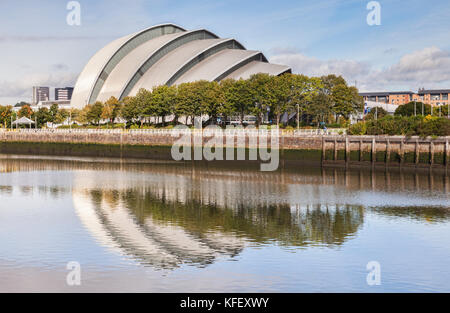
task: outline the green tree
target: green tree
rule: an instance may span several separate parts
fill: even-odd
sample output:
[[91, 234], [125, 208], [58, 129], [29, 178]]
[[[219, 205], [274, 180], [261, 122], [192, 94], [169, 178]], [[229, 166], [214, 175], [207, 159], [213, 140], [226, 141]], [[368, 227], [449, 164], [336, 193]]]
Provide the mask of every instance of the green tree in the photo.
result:
[[311, 98], [307, 103], [306, 107], [302, 108], [302, 112], [306, 112], [308, 121], [314, 123], [318, 126], [322, 123], [328, 124], [330, 117], [333, 113], [332, 108], [330, 105], [329, 97], [324, 93], [320, 92], [316, 94], [313, 94]]
[[234, 79], [225, 79], [220, 82], [221, 94], [221, 104], [218, 110], [219, 114], [223, 116], [225, 122], [227, 121], [228, 117], [230, 117], [236, 113], [236, 109], [234, 105], [232, 93], [232, 91], [236, 82]]
[[223, 102], [223, 98], [222, 89], [219, 83], [214, 81], [212, 82], [204, 82], [201, 90], [202, 94], [201, 101], [201, 109], [202, 113], [208, 114], [210, 118], [212, 123], [215, 124], [220, 111], [220, 108]]
[[377, 108], [371, 108], [371, 110], [364, 118], [364, 120], [370, 120], [383, 118], [384, 116], [388, 115], [388, 113], [384, 108], [380, 107], [375, 107]]
[[142, 107], [140, 107], [136, 97], [127, 97], [122, 100], [122, 104], [121, 115], [130, 124], [140, 119], [141, 117], [142, 111]]
[[349, 119], [350, 115], [357, 112], [362, 110], [364, 105], [363, 98], [359, 94], [357, 88], [353, 87], [349, 87], [343, 84], [339, 84], [333, 88], [331, 97], [333, 102], [333, 110], [337, 117], [341, 116], [345, 118], [345, 119]]
[[301, 116], [305, 113], [309, 115], [313, 121], [318, 122], [324, 119], [325, 115], [329, 114], [330, 109], [328, 99], [325, 94], [321, 93], [323, 86], [322, 81], [318, 78], [312, 78], [302, 75], [290, 75], [290, 81], [291, 87], [290, 91], [291, 95], [288, 101], [292, 106], [297, 107], [297, 113]]
[[175, 112], [175, 105], [177, 97], [177, 88], [173, 86], [162, 85], [155, 87], [152, 91], [151, 104], [152, 108], [152, 112], [154, 112], [155, 116], [162, 118], [162, 122], [163, 128], [165, 125], [165, 120], [167, 116]]
[[264, 115], [267, 111], [267, 109], [270, 105], [269, 96], [269, 86], [271, 79], [270, 75], [262, 73], [260, 73], [251, 76], [249, 80], [250, 87], [252, 98], [252, 104], [249, 110], [251, 114], [255, 115], [257, 119], [256, 124], [258, 126], [260, 125], [263, 119]]
[[415, 116], [422, 115], [422, 111], [423, 112], [425, 116], [431, 114], [431, 107], [429, 104], [425, 104], [422, 102], [409, 102], [409, 103], [402, 105], [398, 106], [395, 112], [395, 115], [402, 116]]
[[59, 108], [58, 104], [54, 103], [53, 103], [50, 108], [49, 113], [48, 122], [54, 123], [58, 123], [56, 121]]
[[37, 124], [36, 126], [39, 128], [42, 128], [49, 120], [49, 111], [46, 107], [42, 107], [36, 112], [35, 112], [33, 117]]
[[105, 103], [103, 108], [102, 115], [102, 119], [108, 119], [112, 125], [113, 122], [114, 124], [115, 119], [120, 115], [121, 109], [121, 104], [119, 100], [118, 99], [114, 97], [110, 97]]
[[97, 125], [99, 125], [103, 111], [103, 103], [99, 101], [98, 101], [94, 104], [92, 105], [87, 113], [87, 122], [89, 123], [93, 123]]
[[70, 112], [68, 110], [64, 109], [59, 109], [57, 113], [55, 118], [54, 121], [56, 124], [60, 124], [67, 120], [69, 118], [70, 114]]
[[183, 116], [190, 117], [193, 124], [196, 116], [200, 116], [201, 112], [200, 102], [198, 98], [199, 93], [196, 90], [197, 84], [193, 83], [183, 83], [178, 86], [177, 102], [175, 108], [176, 114], [179, 116]]
[[18, 112], [18, 116], [19, 118], [23, 117], [30, 118], [32, 116], [33, 112], [29, 105], [25, 105], [21, 107], [21, 108]]
[[251, 91], [251, 87], [250, 82], [246, 80], [241, 79], [234, 82], [227, 90], [225, 97], [227, 102], [233, 107], [233, 111], [239, 114], [240, 121], [243, 123], [245, 114], [249, 114], [254, 104], [253, 96]]
[[0, 106], [0, 122], [3, 127], [7, 128], [11, 127], [11, 118], [14, 114], [12, 106]]
[[288, 111], [293, 108], [292, 97], [292, 76], [289, 74], [278, 76], [272, 76], [270, 81], [269, 88], [269, 100], [271, 111], [276, 117], [276, 123], [279, 128], [280, 119], [282, 114]]
[[345, 80], [342, 76], [337, 76], [333, 74], [325, 76], [322, 76], [320, 79], [323, 85], [322, 92], [326, 94], [327, 95], [331, 96], [333, 92], [333, 89], [338, 85], [343, 85], [347, 86], [347, 84]]

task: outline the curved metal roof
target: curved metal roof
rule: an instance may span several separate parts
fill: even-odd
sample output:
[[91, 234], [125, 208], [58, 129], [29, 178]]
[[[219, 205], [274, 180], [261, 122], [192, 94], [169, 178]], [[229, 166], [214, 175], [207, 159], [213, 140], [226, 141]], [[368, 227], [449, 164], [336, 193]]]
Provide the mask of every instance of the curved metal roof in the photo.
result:
[[95, 54], [90, 60], [79, 77], [75, 86], [72, 98], [72, 103], [77, 107], [82, 107], [87, 104], [95, 102], [93, 95], [96, 89], [100, 90], [103, 84], [99, 79], [106, 80], [108, 74], [120, 61], [127, 54], [141, 44], [155, 37], [163, 35], [172, 32], [185, 31], [184, 29], [174, 24], [162, 24], [153, 26], [139, 32], [122, 37], [110, 43]]
[[260, 73], [268, 73], [266, 74], [277, 76], [291, 71], [291, 69], [287, 66], [268, 63], [257, 61], [253, 61], [241, 67], [224, 78], [227, 79], [229, 78], [238, 80], [239, 79], [249, 79], [252, 75]]
[[207, 52], [215, 53], [228, 48], [234, 44], [232, 39], [206, 39], [187, 43], [169, 53], [151, 67], [134, 87], [129, 95], [134, 96], [142, 88], [151, 89], [156, 86], [166, 84], [178, 73], [188, 70], [193, 67], [196, 60]]
[[[213, 39], [217, 39], [218, 36], [206, 30], [195, 30], [193, 31], [187, 32], [176, 38], [160, 48], [160, 49], [151, 55], [139, 68], [135, 75], [129, 79], [121, 93], [120, 98], [121, 100], [132, 93], [136, 84], [138, 84], [147, 71], [167, 54], [176, 49], [193, 41], [199, 42], [200, 40]], [[151, 89], [152, 85], [148, 87], [140, 87], [142, 88]]]
[[99, 74], [104, 67], [107, 62], [113, 55], [132, 35], [130, 35], [118, 39], [112, 42], [103, 48], [92, 57], [79, 76], [76, 84], [74, 90], [71, 101], [72, 106], [81, 108], [88, 104], [90, 96], [91, 91], [97, 79]]
[[261, 52], [248, 50], [224, 50], [206, 59], [181, 76], [175, 83], [178, 84], [200, 80], [208, 80], [212, 81], [217, 80], [225, 73], [234, 67], [249, 59], [254, 58], [262, 59]]
[[261, 72], [273, 75], [278, 75], [290, 71], [289, 67], [269, 64], [264, 55], [258, 51], [249, 51], [234, 39], [221, 39], [216, 35], [204, 29], [191, 31], [187, 31], [175, 24], [161, 24], [115, 40], [96, 53], [91, 59], [83, 70], [79, 77], [74, 90], [71, 103], [73, 107], [81, 108], [96, 101], [106, 101], [112, 96], [121, 99], [129, 95], [135, 95], [140, 88], [151, 89], [156, 86], [163, 84], [170, 85], [201, 80], [219, 81], [225, 78], [247, 78], [254, 74]]
[[124, 86], [124, 78], [132, 77], [139, 69], [142, 64], [162, 46], [183, 34], [184, 33], [173, 33], [175, 34], [164, 35], [149, 41], [141, 45], [132, 51], [122, 59], [122, 61], [112, 70], [103, 86], [97, 99], [100, 101], [107, 101], [111, 96], [119, 98]]

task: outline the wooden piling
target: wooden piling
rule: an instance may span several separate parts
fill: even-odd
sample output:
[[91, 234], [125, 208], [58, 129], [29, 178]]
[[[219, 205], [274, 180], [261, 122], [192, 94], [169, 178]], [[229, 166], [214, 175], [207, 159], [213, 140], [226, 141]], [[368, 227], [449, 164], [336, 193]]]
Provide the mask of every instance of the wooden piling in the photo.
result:
[[400, 164], [403, 165], [405, 161], [405, 143], [403, 138], [401, 139], [400, 148]]
[[433, 167], [434, 164], [435, 156], [435, 146], [433, 141], [431, 141], [430, 144], [430, 163]]
[[347, 134], [345, 144], [345, 157], [346, 163], [348, 166], [348, 164], [350, 160], [350, 155], [349, 138]]
[[363, 141], [364, 140], [360, 139], [359, 146], [359, 161], [362, 162], [363, 160]]
[[447, 166], [448, 168], [450, 155], [449, 146], [449, 139], [447, 138], [446, 137], [444, 157], [445, 159], [445, 166]]
[[417, 165], [419, 164], [420, 152], [419, 141], [420, 140], [416, 139], [415, 146], [415, 164]]
[[334, 161], [337, 161], [338, 159], [338, 153], [337, 144], [337, 140], [335, 137], [334, 142]]
[[373, 137], [372, 142], [372, 148], [371, 157], [372, 165], [374, 165], [376, 160], [376, 139], [377, 138]]
[[322, 163], [324, 163], [326, 158], [326, 145], [325, 136], [322, 136]]
[[391, 147], [390, 143], [390, 139], [388, 138], [387, 137], [386, 148], [386, 166], [390, 161]]

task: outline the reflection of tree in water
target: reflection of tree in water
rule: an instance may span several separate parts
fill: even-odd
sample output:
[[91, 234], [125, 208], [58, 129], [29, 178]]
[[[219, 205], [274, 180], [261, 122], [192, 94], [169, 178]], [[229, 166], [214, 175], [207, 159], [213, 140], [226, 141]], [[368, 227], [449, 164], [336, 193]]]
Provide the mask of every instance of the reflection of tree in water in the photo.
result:
[[372, 211], [388, 217], [395, 218], [407, 218], [415, 220], [422, 222], [425, 221], [431, 223], [437, 223], [448, 222], [450, 219], [450, 209], [443, 207], [382, 207], [380, 208], [373, 208]]
[[214, 262], [220, 257], [233, 257], [241, 253], [248, 243], [265, 244], [273, 243], [288, 247], [299, 247], [313, 245], [325, 245], [329, 247], [342, 244], [357, 232], [364, 219], [364, 210], [359, 207], [306, 207], [292, 208], [286, 204], [272, 205], [260, 205], [256, 207], [241, 205], [233, 209], [224, 208], [214, 204], [202, 204], [198, 200], [190, 198], [183, 203], [166, 199], [164, 192], [162, 197], [155, 196], [148, 188], [133, 188], [117, 190], [94, 188], [75, 192], [76, 211], [85, 225], [102, 244], [137, 260], [142, 264], [158, 268], [173, 269], [185, 263], [203, 267]]
[[116, 190], [89, 189], [75, 192], [76, 203], [74, 202], [77, 213], [83, 223], [101, 243], [117, 252], [130, 256], [139, 261], [141, 264], [151, 266], [158, 269], [173, 269], [185, 263], [202, 267], [212, 263], [220, 256], [234, 257], [244, 249], [244, 241], [232, 236], [228, 236], [219, 232], [212, 232], [205, 236], [200, 236], [188, 232], [180, 226], [154, 223], [151, 217], [139, 218], [130, 211], [123, 202], [124, 198], [130, 199], [133, 195], [126, 192], [120, 192]]
[[233, 234], [251, 241], [262, 244], [274, 241], [285, 246], [303, 246], [311, 244], [340, 245], [350, 236], [354, 235], [364, 220], [364, 211], [362, 207], [329, 207], [323, 206], [307, 207], [291, 210], [291, 207], [285, 204], [250, 207], [243, 205], [236, 209], [221, 208], [211, 204], [205, 205], [196, 200], [190, 200], [183, 204], [155, 197], [152, 193], [129, 189], [122, 193], [122, 198], [128, 209], [132, 211], [140, 223], [149, 218], [160, 223], [178, 225], [190, 232], [204, 237], [211, 231], [218, 231]]

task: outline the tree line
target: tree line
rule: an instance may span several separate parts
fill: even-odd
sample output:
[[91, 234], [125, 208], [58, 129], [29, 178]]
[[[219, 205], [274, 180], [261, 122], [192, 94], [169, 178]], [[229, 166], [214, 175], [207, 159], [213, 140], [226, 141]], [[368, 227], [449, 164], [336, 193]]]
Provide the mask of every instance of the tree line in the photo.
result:
[[429, 137], [450, 136], [450, 119], [447, 118], [448, 114], [448, 106], [442, 106], [434, 109], [431, 105], [420, 102], [411, 102], [404, 105], [399, 105], [393, 116], [388, 114], [384, 109], [380, 107], [372, 109], [370, 113], [365, 116], [363, 121], [350, 126], [348, 132], [351, 135], [397, 135], [412, 136]]
[[[134, 97], [127, 97], [120, 101], [113, 97], [104, 102], [98, 102], [88, 105], [81, 110], [74, 109], [69, 112], [52, 107], [48, 109], [42, 108], [37, 112], [33, 112], [29, 107], [25, 106], [17, 113], [19, 117], [25, 116], [37, 121], [37, 126], [42, 127], [46, 122], [59, 123], [69, 117], [85, 125], [99, 125], [108, 121], [111, 125], [118, 118], [124, 119], [127, 123], [127, 127], [134, 125], [141, 127], [152, 122], [164, 127], [170, 123], [175, 124], [180, 117], [188, 117], [193, 121], [195, 117], [210, 116], [209, 123], [215, 124], [219, 121], [223, 123], [233, 116], [243, 122], [246, 115], [256, 116], [256, 126], [261, 125], [266, 119], [271, 124], [280, 126], [282, 114], [288, 113], [290, 117], [298, 115], [298, 120], [293, 119], [292, 124], [299, 122], [304, 126], [316, 126], [320, 124], [338, 123], [345, 124], [352, 114], [363, 111], [364, 104], [363, 99], [359, 95], [356, 87], [349, 86], [341, 76], [331, 75], [320, 77], [308, 77], [303, 75], [289, 74], [278, 76], [271, 76], [267, 74], [257, 74], [246, 80], [239, 80], [227, 79], [220, 82], [200, 81], [171, 86], [164, 85], [155, 87], [151, 90], [141, 89]], [[8, 123], [8, 113], [3, 117], [0, 109], [0, 121], [2, 125]], [[3, 111], [12, 110], [4, 106]]]

